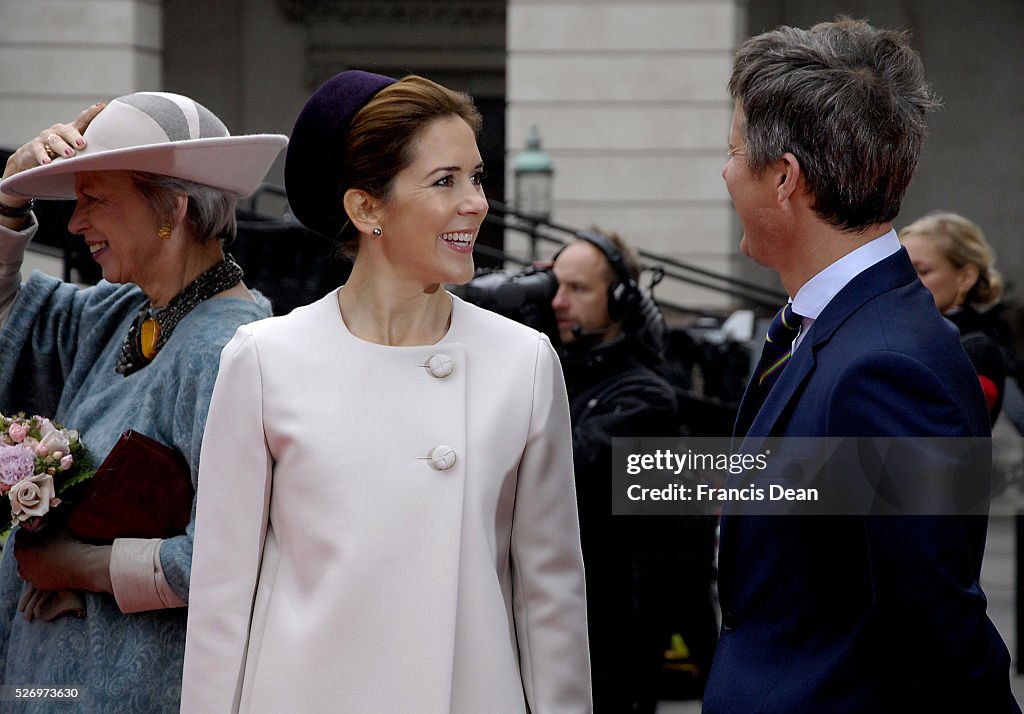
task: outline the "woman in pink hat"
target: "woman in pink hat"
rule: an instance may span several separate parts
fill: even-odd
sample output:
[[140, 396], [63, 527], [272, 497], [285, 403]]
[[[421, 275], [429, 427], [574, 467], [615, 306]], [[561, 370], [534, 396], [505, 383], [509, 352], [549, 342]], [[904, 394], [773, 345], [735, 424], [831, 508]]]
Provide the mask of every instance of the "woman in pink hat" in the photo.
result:
[[[0, 365], [0, 413], [41, 413], [77, 430], [99, 463], [126, 431], [135, 430], [181, 453], [195, 482], [201, 439], [220, 352], [238, 325], [270, 315], [268, 301], [244, 287], [241, 270], [222, 250], [234, 237], [236, 199], [254, 191], [287, 139], [279, 135], [232, 136], [213, 113], [185, 96], [142, 91], [88, 108], [70, 123], [51, 125], [9, 157], [0, 187]], [[178, 710], [192, 549], [192, 525], [162, 538], [122, 537], [108, 544], [85, 544], [64, 533], [27, 534], [15, 528], [4, 549], [0, 566], [0, 681], [19, 692], [36, 686], [76, 692], [84, 711], [168, 712]], [[37, 199], [78, 199], [68, 230], [83, 235], [105, 280], [85, 289], [36, 272], [23, 283], [18, 279], [22, 257], [37, 228], [32, 207]], [[53, 712], [53, 699], [35, 697], [10, 705], [17, 712]], [[148, 476], [144, 463], [137, 477]]]
[[349, 281], [310, 306], [241, 328], [224, 351], [202, 451], [182, 712], [330, 712], [344, 714], [589, 714], [591, 705], [583, 572], [575, 497], [568, 402], [557, 357], [545, 335], [456, 298], [441, 285], [468, 281], [474, 273], [472, 250], [488, 208], [476, 135], [481, 119], [469, 98], [420, 77], [392, 78], [350, 70], [326, 82], [306, 104], [291, 135], [285, 172], [290, 207], [302, 223], [357, 253]]

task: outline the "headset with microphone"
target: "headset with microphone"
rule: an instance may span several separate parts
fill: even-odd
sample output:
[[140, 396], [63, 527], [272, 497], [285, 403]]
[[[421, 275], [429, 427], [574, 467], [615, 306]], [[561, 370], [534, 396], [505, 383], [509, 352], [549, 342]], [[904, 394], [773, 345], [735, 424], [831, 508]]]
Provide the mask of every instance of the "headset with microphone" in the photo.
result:
[[[633, 313], [639, 305], [643, 297], [636, 280], [630, 274], [620, 249], [608, 238], [598, 233], [590, 231], [577, 231], [575, 237], [596, 247], [602, 252], [613, 271], [613, 277], [609, 285], [607, 305], [610, 319], [615, 323], [620, 324]], [[586, 335], [591, 334], [602, 335], [611, 329], [610, 327], [602, 330], [581, 330], [581, 334]], [[563, 248], [553, 257], [556, 261]]]
[[[576, 231], [575, 237], [596, 247], [602, 252], [613, 271], [613, 278], [608, 288], [608, 311], [612, 324], [602, 329], [585, 329], [576, 324], [571, 330], [576, 338], [602, 337], [619, 325], [625, 332], [633, 332], [647, 341], [655, 352], [660, 353], [664, 347], [664, 321], [660, 311], [652, 299], [641, 290], [636, 279], [631, 275], [621, 251], [612, 240], [601, 234], [593, 231]], [[564, 246], [554, 255], [554, 259], [568, 246]]]
[[573, 325], [571, 332], [574, 337], [578, 339], [596, 337], [603, 337], [614, 329], [616, 323], [611, 323], [606, 327], [598, 329], [586, 329], [577, 324]]

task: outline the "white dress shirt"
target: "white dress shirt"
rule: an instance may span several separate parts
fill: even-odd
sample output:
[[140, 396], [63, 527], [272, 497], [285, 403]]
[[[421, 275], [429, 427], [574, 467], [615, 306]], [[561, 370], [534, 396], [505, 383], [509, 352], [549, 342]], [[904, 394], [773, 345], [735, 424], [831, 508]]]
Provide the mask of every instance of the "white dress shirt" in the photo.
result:
[[797, 349], [813, 323], [833, 298], [859, 274], [900, 250], [901, 246], [894, 229], [890, 229], [887, 233], [866, 243], [823, 269], [803, 285], [792, 300], [794, 311], [802, 317], [801, 329], [793, 344], [793, 352]]

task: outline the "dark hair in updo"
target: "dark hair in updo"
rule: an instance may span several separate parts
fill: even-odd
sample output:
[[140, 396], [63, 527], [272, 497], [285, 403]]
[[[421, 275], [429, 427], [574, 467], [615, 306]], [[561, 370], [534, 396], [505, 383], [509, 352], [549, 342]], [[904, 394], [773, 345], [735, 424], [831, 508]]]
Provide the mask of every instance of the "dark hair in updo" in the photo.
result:
[[[380, 200], [388, 200], [395, 177], [413, 161], [413, 146], [416, 139], [432, 121], [454, 116], [462, 118], [478, 136], [482, 125], [482, 119], [471, 98], [465, 93], [453, 91], [423, 77], [410, 75], [382, 89], [354, 116], [348, 135], [346, 157], [339, 189], [339, 199], [351, 188], [360, 189]], [[342, 242], [341, 251], [347, 255], [355, 255], [357, 232], [349, 221], [342, 229], [339, 238]]]

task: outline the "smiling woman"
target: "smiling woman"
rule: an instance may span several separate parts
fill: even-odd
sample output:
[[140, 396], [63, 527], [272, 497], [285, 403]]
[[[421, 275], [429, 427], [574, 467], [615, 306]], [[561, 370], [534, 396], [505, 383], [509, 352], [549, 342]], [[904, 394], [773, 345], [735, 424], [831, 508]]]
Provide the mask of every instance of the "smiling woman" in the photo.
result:
[[[238, 325], [270, 315], [269, 302], [242, 284], [241, 270], [222, 250], [234, 236], [236, 198], [252, 193], [287, 140], [281, 135], [232, 136], [214, 113], [185, 96], [141, 91], [87, 108], [73, 122], [50, 125], [9, 158], [0, 188], [0, 365], [0, 412], [45, 414], [79, 431], [91, 454], [102, 461], [126, 430], [150, 437], [183, 456], [194, 483], [197, 474], [201, 439], [221, 350]], [[191, 524], [170, 537], [151, 539], [137, 533], [102, 544], [80, 542], [61, 532], [13, 532], [0, 560], [0, 681], [12, 686], [87, 687], [90, 710], [178, 711], [193, 537]], [[26, 246], [38, 228], [32, 208], [35, 199], [78, 198], [68, 229], [83, 235], [106, 280], [85, 290], [36, 272], [21, 285], [19, 269]], [[49, 700], [26, 702], [19, 712], [52, 712]], [[154, 475], [147, 462], [129, 475]]]
[[124, 171], [104, 171], [100, 172], [82, 172], [76, 176], [76, 205], [68, 225], [69, 232], [84, 235], [92, 257], [101, 267], [104, 279], [114, 283], [133, 283], [146, 286], [146, 291], [155, 305], [164, 305], [179, 291], [172, 288], [169, 297], [160, 285], [168, 278], [161, 255], [166, 248], [161, 240], [139, 241], [138, 235], [152, 234], [159, 238], [160, 227], [163, 222], [138, 188], [131, 173]]
[[459, 116], [435, 118], [425, 126], [411, 146], [411, 163], [396, 175], [387, 199], [379, 200], [360, 190], [346, 192], [346, 205], [356, 217], [355, 224], [378, 225], [382, 234], [362, 250], [361, 272], [354, 270], [346, 289], [358, 290], [369, 266], [376, 281], [388, 279], [387, 273], [394, 273], [394, 278], [405, 286], [436, 290], [440, 283], [464, 283], [473, 276], [472, 245], [489, 208], [483, 190], [483, 168], [472, 127]]
[[591, 711], [584, 586], [573, 475], [568, 403], [557, 357], [545, 335], [455, 298], [441, 285], [469, 280], [473, 273], [472, 248], [487, 210], [477, 135], [481, 119], [469, 98], [420, 77], [392, 78], [352, 70], [332, 78], [310, 98], [295, 124], [286, 163], [286, 185], [293, 212], [307, 227], [345, 243], [356, 255], [349, 282], [312, 305], [240, 329], [225, 350], [207, 428], [199, 483], [196, 540], [182, 704], [184, 712], [415, 712], [419, 714], [585, 714]]

